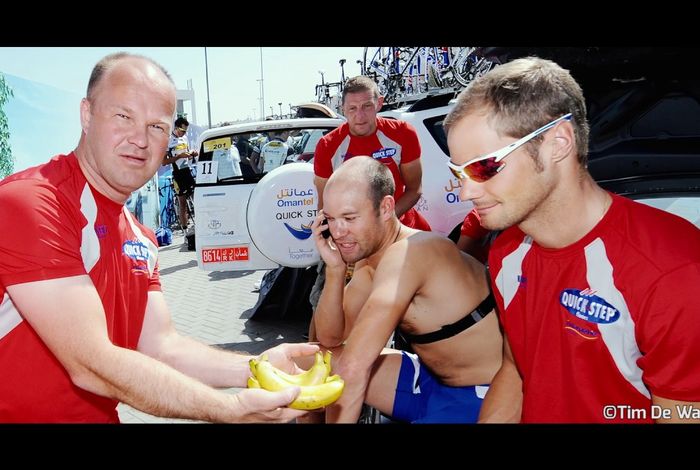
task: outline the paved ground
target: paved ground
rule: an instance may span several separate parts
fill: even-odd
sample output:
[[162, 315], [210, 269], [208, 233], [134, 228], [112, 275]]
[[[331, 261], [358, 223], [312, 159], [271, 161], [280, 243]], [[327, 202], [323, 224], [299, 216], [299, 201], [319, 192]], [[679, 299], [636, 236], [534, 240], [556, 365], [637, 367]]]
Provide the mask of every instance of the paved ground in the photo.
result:
[[[197, 267], [195, 252], [186, 250], [183, 244], [184, 238], [175, 234], [172, 245], [160, 248], [159, 254], [161, 281], [166, 299], [171, 310], [175, 326], [181, 333], [197, 338], [208, 344], [217, 345], [229, 349], [257, 354], [281, 342], [304, 342], [302, 335], [306, 333], [307, 326], [301, 322], [267, 321], [263, 322], [250, 319], [252, 308], [258, 300], [258, 293], [254, 291], [254, 283], [262, 278], [266, 271], [212, 272], [203, 271]], [[192, 422], [185, 420], [163, 419], [146, 414], [121, 403], [118, 409], [122, 423], [141, 423]]]

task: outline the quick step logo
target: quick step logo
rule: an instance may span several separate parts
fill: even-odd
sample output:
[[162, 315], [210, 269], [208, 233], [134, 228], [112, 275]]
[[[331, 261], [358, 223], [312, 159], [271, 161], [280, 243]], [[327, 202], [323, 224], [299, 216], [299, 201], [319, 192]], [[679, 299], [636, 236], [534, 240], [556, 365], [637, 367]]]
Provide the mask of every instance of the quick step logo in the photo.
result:
[[147, 246], [137, 240], [128, 240], [123, 244], [122, 249], [123, 253], [128, 257], [137, 261], [144, 261], [148, 260], [149, 254]]
[[582, 290], [576, 289], [566, 289], [561, 292], [560, 299], [560, 303], [570, 313], [576, 317], [592, 323], [605, 324], [613, 323], [619, 319], [620, 315], [619, 311], [611, 305], [604, 299], [596, 295], [589, 289]]
[[394, 148], [383, 148], [371, 154], [374, 159], [380, 159], [389, 157], [393, 157], [396, 153], [398, 151]]

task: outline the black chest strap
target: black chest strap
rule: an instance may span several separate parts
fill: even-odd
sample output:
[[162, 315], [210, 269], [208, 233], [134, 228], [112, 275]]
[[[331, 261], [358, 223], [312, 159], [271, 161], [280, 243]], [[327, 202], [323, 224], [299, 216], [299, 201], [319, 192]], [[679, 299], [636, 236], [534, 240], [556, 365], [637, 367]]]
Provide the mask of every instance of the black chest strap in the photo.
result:
[[490, 293], [475, 309], [464, 317], [454, 323], [442, 326], [440, 329], [432, 332], [418, 335], [409, 334], [399, 330], [398, 331], [406, 342], [416, 344], [425, 344], [434, 342], [449, 338], [467, 329], [477, 323], [492, 311], [495, 307], [495, 301], [492, 294]]

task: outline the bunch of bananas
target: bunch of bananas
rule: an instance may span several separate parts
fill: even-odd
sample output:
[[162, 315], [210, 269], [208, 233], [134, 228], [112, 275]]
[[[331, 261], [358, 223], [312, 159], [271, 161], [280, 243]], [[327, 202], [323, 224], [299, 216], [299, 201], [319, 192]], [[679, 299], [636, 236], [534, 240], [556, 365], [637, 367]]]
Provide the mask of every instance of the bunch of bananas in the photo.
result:
[[300, 386], [301, 390], [299, 395], [288, 407], [303, 410], [312, 410], [321, 408], [331, 404], [339, 398], [344, 388], [344, 382], [338, 374], [330, 376], [331, 368], [331, 354], [329, 350], [323, 355], [320, 351], [316, 353], [314, 365], [308, 370], [302, 373], [294, 375], [288, 374], [272, 365], [268, 360], [267, 355], [263, 355], [259, 360], [251, 359], [249, 363], [252, 374], [247, 383], [248, 388], [261, 388], [271, 391], [277, 391], [290, 386]]

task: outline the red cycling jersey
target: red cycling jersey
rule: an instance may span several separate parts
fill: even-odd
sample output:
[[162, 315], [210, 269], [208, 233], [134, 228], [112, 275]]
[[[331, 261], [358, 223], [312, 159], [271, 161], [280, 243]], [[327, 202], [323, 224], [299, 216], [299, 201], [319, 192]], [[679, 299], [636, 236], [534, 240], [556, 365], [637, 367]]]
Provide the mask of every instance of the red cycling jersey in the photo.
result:
[[101, 299], [109, 338], [115, 345], [134, 350], [137, 346], [145, 313], [148, 291], [160, 289], [157, 261], [157, 244], [153, 232], [139, 223], [124, 207], [99, 193], [87, 183], [73, 153], [56, 156], [47, 163], [18, 173], [0, 181], [0, 218], [13, 226], [0, 237], [0, 379], [0, 422], [118, 422], [117, 401], [88, 392], [73, 384], [68, 373], [17, 309], [7, 293], [7, 286], [36, 281], [83, 275], [89, 275]]

